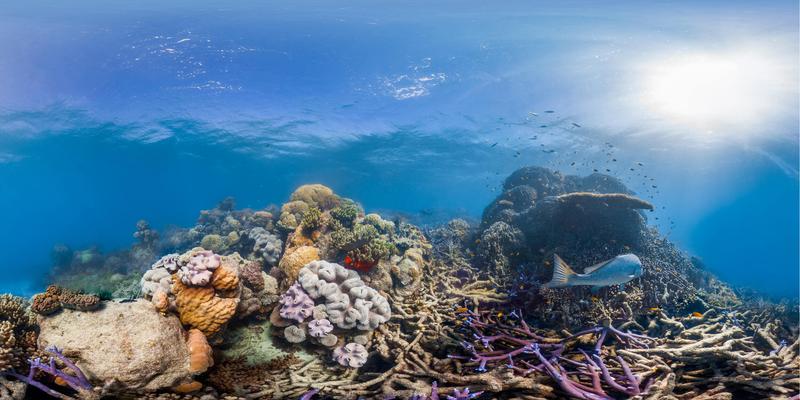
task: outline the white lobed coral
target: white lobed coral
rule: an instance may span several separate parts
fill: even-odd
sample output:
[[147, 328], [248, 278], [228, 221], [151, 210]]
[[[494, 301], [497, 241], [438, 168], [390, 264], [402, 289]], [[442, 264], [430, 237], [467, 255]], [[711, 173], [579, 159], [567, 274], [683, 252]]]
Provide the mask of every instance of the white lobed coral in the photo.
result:
[[291, 343], [300, 343], [306, 340], [306, 334], [302, 327], [299, 327], [295, 325], [291, 325], [284, 330], [284, 338]]
[[345, 329], [373, 330], [391, 318], [391, 309], [387, 300], [374, 289], [368, 286], [361, 280], [357, 272], [345, 268], [341, 265], [324, 261], [315, 261], [308, 264], [300, 270], [298, 281], [311, 298], [323, 302], [328, 320], [337, 327]]

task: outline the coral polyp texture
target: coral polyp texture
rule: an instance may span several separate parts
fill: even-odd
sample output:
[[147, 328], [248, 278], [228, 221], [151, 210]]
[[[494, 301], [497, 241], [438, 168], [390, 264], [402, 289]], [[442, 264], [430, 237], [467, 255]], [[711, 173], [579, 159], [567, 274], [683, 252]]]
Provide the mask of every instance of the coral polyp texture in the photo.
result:
[[[237, 210], [232, 197], [201, 213], [195, 226], [157, 233], [146, 223], [137, 224], [136, 243], [128, 250], [106, 254], [94, 250], [55, 249], [56, 276], [73, 284], [113, 274], [122, 287], [135, 283], [138, 290], [113, 290], [113, 294], [140, 292], [142, 300], [129, 295], [102, 302], [98, 296], [54, 285], [28, 301], [7, 295], [0, 296], [0, 398], [23, 398], [26, 385], [60, 398], [225, 399], [513, 399], [797, 399], [800, 382], [800, 344], [796, 301], [775, 303], [732, 288], [706, 271], [700, 261], [682, 252], [646, 222], [653, 207], [611, 176], [596, 174], [580, 178], [537, 167], [525, 167], [509, 175], [499, 196], [485, 209], [481, 221], [459, 219], [422, 229], [399, 218], [387, 219], [317, 183], [299, 187], [281, 207]], [[549, 288], [556, 253], [580, 273], [626, 252], [639, 257], [643, 273], [618, 286]], [[101, 274], [80, 272], [95, 267]]]

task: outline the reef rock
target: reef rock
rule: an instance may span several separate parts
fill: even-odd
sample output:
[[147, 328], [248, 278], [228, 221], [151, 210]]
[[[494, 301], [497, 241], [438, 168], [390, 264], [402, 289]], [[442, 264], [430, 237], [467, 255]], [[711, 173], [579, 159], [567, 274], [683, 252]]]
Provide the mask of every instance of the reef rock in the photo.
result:
[[52, 316], [39, 318], [40, 332], [38, 342], [40, 350], [50, 346], [56, 346], [78, 365], [95, 385], [120, 387], [120, 389], [152, 391], [174, 387], [191, 380], [190, 366], [195, 364], [186, 343], [185, 333], [177, 317], [156, 312], [149, 301], [141, 300], [127, 303], [107, 303], [103, 309], [90, 313], [68, 310]]

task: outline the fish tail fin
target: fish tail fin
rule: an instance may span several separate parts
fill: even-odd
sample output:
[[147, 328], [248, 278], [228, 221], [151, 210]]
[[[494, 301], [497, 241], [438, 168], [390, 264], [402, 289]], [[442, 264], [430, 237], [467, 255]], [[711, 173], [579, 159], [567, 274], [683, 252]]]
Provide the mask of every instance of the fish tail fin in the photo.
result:
[[555, 288], [568, 286], [570, 279], [576, 274], [569, 265], [556, 254], [554, 254], [553, 271], [553, 275], [551, 281], [545, 284], [544, 286], [550, 288]]

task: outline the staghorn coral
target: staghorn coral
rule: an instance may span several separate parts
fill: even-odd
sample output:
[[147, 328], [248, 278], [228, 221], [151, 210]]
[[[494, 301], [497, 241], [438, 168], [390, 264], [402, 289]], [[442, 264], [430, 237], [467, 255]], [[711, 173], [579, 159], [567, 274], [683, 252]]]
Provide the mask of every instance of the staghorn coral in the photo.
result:
[[350, 368], [359, 368], [365, 364], [368, 356], [368, 353], [366, 349], [363, 345], [356, 343], [349, 343], [341, 347], [334, 349], [333, 354], [333, 359], [341, 365]]
[[102, 304], [99, 296], [79, 293], [54, 285], [50, 285], [44, 293], [37, 294], [32, 298], [31, 310], [36, 313], [42, 315], [50, 315], [64, 308], [72, 309], [82, 311], [91, 311], [97, 309]]
[[[56, 383], [69, 387], [77, 393], [80, 399], [90, 400], [102, 397], [95, 390], [81, 369], [76, 366], [73, 362], [63, 355], [59, 349], [54, 347], [48, 347], [45, 351], [49, 354], [50, 358], [49, 363], [42, 362], [41, 358], [37, 358], [29, 360], [30, 370], [27, 375], [22, 375], [15, 372], [6, 371], [2, 373], [33, 386], [52, 397], [64, 400], [71, 400], [75, 399], [74, 397], [64, 394], [49, 387], [36, 379], [39, 372], [50, 376], [54, 379]], [[57, 360], [66, 367], [61, 370], [56, 363]]]
[[375, 290], [365, 285], [356, 272], [345, 268], [340, 265], [321, 261], [316, 261], [309, 264], [300, 271], [298, 282], [311, 298], [325, 305], [324, 311], [331, 323], [342, 329], [372, 330], [391, 318], [391, 311], [388, 301]]

